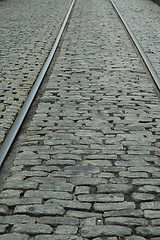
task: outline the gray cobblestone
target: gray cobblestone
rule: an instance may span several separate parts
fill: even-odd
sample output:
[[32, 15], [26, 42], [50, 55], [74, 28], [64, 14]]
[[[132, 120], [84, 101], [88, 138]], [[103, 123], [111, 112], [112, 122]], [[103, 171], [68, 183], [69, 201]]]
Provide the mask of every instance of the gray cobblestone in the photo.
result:
[[57, 185], [59, 184], [41, 184], [39, 189], [42, 190], [47, 190], [61, 192], [65, 191], [63, 192], [68, 192], [72, 193], [73, 191], [74, 185], [70, 184], [69, 184], [66, 183], [65, 185], [61, 184]]
[[[84, 226], [89, 226], [96, 225], [97, 221], [96, 217], [91, 217], [89, 218], [85, 218], [82, 222], [81, 224]], [[98, 220], [101, 221], [103, 220]]]
[[77, 186], [75, 189], [75, 195], [81, 194], [85, 194], [90, 193], [90, 187], [84, 186]]
[[44, 191], [41, 190], [37, 191], [39, 190], [31, 191], [33, 190], [28, 190], [27, 192], [26, 190], [24, 197], [29, 197], [33, 198], [34, 197], [38, 198], [39, 197], [43, 199], [66, 199], [70, 200], [72, 199], [72, 195], [67, 192], [60, 192]]
[[106, 193], [104, 192], [108, 193], [115, 192], [126, 193], [131, 191], [133, 187], [131, 185], [123, 184], [102, 184], [101, 186], [100, 184], [97, 188], [97, 192], [100, 193]]
[[69, 200], [63, 200], [57, 199], [59, 200], [55, 199], [50, 199], [46, 201], [46, 204], [50, 205], [50, 204], [63, 206], [65, 208], [71, 209], [75, 209], [79, 210], [84, 209], [90, 210], [91, 208], [91, 203], [85, 202], [83, 202], [83, 203], [76, 200], [71, 201]]
[[108, 217], [110, 218], [105, 218], [105, 223], [106, 225], [111, 224], [116, 224], [118, 225], [122, 223], [123, 221], [123, 224], [129, 227], [134, 226], [148, 226], [148, 222], [149, 223], [146, 219], [140, 218], [123, 217], [122, 217]]
[[37, 236], [33, 239], [36, 240], [45, 240], [43, 239], [50, 240], [83, 240], [83, 238], [79, 236], [71, 235], [65, 236], [67, 235], [39, 235], [41, 236]]
[[[117, 240], [121, 238], [139, 240], [144, 236], [148, 239], [160, 236], [159, 212], [159, 157], [160, 119], [159, 115], [160, 105], [148, 76], [119, 19], [116, 15], [109, 1], [101, 0], [78, 0], [75, 4], [72, 16], [55, 61], [53, 70], [48, 77], [44, 91], [33, 116], [24, 133], [20, 135], [16, 144], [15, 157], [9, 176], [6, 180], [0, 199], [0, 204], [5, 204], [8, 208], [7, 215], [0, 217], [2, 228], [0, 238], [12, 234], [13, 240], [18, 232], [17, 238], [31, 240], [81, 240], [96, 239]], [[39, 62], [40, 57], [35, 55], [38, 45], [42, 51], [41, 54], [49, 50], [50, 38], [56, 31], [53, 26], [57, 19], [57, 15], [54, 16], [55, 9], [61, 20], [68, 7], [70, 0], [64, 1], [51, 0], [44, 1], [40, 0], [38, 8], [41, 12], [45, 4], [44, 20], [39, 23], [44, 25], [38, 38], [46, 32], [47, 45], [45, 49], [41, 49], [40, 42], [36, 37], [28, 37], [35, 45], [35, 51], [31, 48], [35, 59]], [[20, 71], [25, 98], [33, 80], [39, 70], [32, 68], [31, 60], [29, 69], [24, 63]], [[2, 124], [7, 130], [12, 119], [10, 112], [14, 106], [8, 103], [13, 102], [13, 95], [21, 100], [21, 93], [14, 92], [7, 100], [3, 93], [2, 102], [7, 106], [6, 110], [0, 107], [3, 116], [6, 111], [8, 120]], [[146, 7], [150, 1], [139, 0], [143, 5], [143, 18], [147, 11]], [[27, 71], [31, 68], [33, 77], [30, 83], [27, 77]], [[4, 83], [4, 90], [8, 82], [7, 77], [0, 80], [0, 86]], [[127, 5], [133, 5], [131, 0], [124, 0]], [[34, 6], [38, 3], [27, 2], [27, 6]], [[13, 75], [16, 92], [18, 90], [17, 82]], [[13, 93], [12, 83], [8, 92]], [[55, 22], [51, 20], [51, 14], [56, 18]], [[11, 75], [15, 68], [8, 69]], [[26, 49], [23, 53], [29, 54], [30, 50]], [[5, 5], [6, 1], [1, 1], [0, 5]], [[6, 134], [2, 128], [2, 137]], [[129, 15], [130, 9], [125, 13]], [[117, 0], [118, 4], [123, 0]], [[149, 22], [150, 17], [146, 15]], [[138, 4], [137, 0], [133, 4]]]
[[58, 226], [55, 231], [54, 233], [56, 234], [67, 235], [76, 235], [78, 230], [78, 227], [74, 226], [66, 225], [62, 225], [64, 226]]
[[22, 224], [24, 223], [33, 222], [33, 223], [37, 220], [33, 217], [32, 217], [25, 215], [17, 215], [19, 214], [12, 216], [0, 216], [0, 222], [4, 224], [9, 224], [22, 223]]
[[1, 240], [29, 240], [29, 236], [25, 234], [12, 233], [14, 234], [10, 233], [12, 234], [5, 234], [0, 236], [1, 238]]
[[136, 202], [140, 201], [138, 202], [149, 200], [154, 200], [155, 198], [156, 197], [152, 194], [146, 193], [134, 193], [133, 192], [132, 197]]
[[145, 185], [143, 186], [138, 188], [138, 191], [146, 193], [152, 192], [151, 193], [153, 192], [158, 193], [160, 192], [160, 187], [159, 186], [149, 185]]
[[144, 216], [143, 211], [139, 209], [139, 210], [134, 209], [130, 208], [127, 209], [114, 211], [114, 210], [109, 211], [105, 212], [104, 211], [104, 215], [103, 213], [104, 217], [111, 217], [115, 216], [119, 217], [117, 216], [121, 217], [125, 216], [132, 217], [140, 217], [142, 218]]
[[141, 178], [143, 179], [133, 179], [132, 184], [137, 185], [153, 185], [154, 186], [155, 185], [156, 186], [160, 184], [160, 179], [145, 179]]
[[78, 195], [77, 198], [80, 202], [118, 202], [118, 201], [120, 202], [124, 200], [124, 195], [122, 194], [81, 194], [83, 195]]
[[12, 190], [5, 190], [1, 193], [0, 198], [0, 199], [9, 198], [20, 197], [20, 194], [23, 192], [20, 190], [14, 190], [10, 189]]
[[17, 233], [28, 234], [48, 234], [52, 233], [53, 229], [48, 225], [42, 224], [35, 224], [31, 223], [33, 224], [16, 224], [12, 227], [11, 232]]
[[152, 226], [159, 226], [160, 224], [160, 219], [155, 219], [151, 220], [151, 222]]
[[95, 203], [94, 206], [95, 210], [98, 211], [108, 211], [109, 209], [109, 211], [113, 210], [111, 211], [116, 210], [122, 210], [131, 209], [129, 210], [133, 209], [131, 210], [135, 209], [135, 203], [133, 202], [118, 202], [120, 203], [114, 202], [116, 203], [112, 202], [114, 203]]
[[19, 213], [32, 214], [36, 216], [37, 215], [63, 215], [64, 213], [64, 209], [62, 207], [53, 205], [49, 206], [50, 205], [28, 205], [26, 206], [17, 206], [14, 211], [14, 213]]
[[146, 240], [146, 238], [139, 236], [134, 235], [132, 236], [128, 236], [124, 239], [129, 240]]
[[160, 231], [160, 227], [137, 227], [136, 229], [136, 233], [141, 235], [145, 237], [154, 237], [159, 236]]
[[38, 184], [33, 182], [27, 181], [21, 181], [23, 182], [15, 181], [7, 181], [4, 186], [4, 189], [13, 189], [17, 190], [18, 189], [22, 190], [33, 189], [37, 189]]
[[146, 209], [159, 210], [160, 208], [160, 202], [159, 201], [156, 201], [152, 202], [145, 202], [141, 203], [141, 209], [145, 210]]
[[38, 223], [47, 224], [52, 225], [50, 226], [65, 225], [79, 225], [79, 219], [71, 217], [64, 217], [66, 216], [60, 217], [52, 217], [49, 216], [45, 217], [40, 217], [42, 218], [38, 219]]
[[160, 211], [146, 210], [144, 210], [144, 216], [149, 219], [151, 219], [160, 218]]
[[115, 235], [119, 236], [123, 236], [130, 235], [132, 231], [130, 228], [120, 226], [108, 225], [106, 226], [95, 226], [83, 227], [81, 230], [81, 235], [84, 237], [90, 238], [101, 236], [115, 236]]
[[5, 199], [7, 198], [4, 199], [0, 199], [0, 204], [6, 204], [8, 206], [16, 206], [17, 204], [20, 205], [36, 204], [38, 204], [42, 203], [42, 199], [38, 198], [16, 198], [12, 197], [14, 198], [9, 198]]
[[103, 218], [102, 217], [102, 214], [97, 213], [93, 212], [79, 211], [77, 211], [69, 210], [66, 215], [69, 217], [83, 218], [81, 219], [86, 218], [95, 217], [99, 219]]
[[73, 177], [73, 178], [70, 179], [70, 182], [76, 185], [92, 185], [90, 186], [96, 185], [102, 183], [107, 183], [108, 181], [107, 179], [95, 178], [85, 177], [81, 177], [81, 175], [78, 179]]

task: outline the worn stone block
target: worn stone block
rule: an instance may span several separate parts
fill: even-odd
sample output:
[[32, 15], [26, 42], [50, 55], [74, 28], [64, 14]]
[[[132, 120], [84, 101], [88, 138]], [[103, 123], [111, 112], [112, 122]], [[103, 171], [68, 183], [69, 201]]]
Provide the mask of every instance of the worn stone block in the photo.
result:
[[94, 226], [82, 227], [81, 232], [81, 234], [83, 237], [90, 238], [98, 237], [103, 236], [103, 237], [106, 236], [113, 236], [117, 235], [118, 236], [122, 236], [131, 235], [132, 231], [131, 228], [119, 226], [112, 225], [104, 226], [98, 225], [100, 226]]

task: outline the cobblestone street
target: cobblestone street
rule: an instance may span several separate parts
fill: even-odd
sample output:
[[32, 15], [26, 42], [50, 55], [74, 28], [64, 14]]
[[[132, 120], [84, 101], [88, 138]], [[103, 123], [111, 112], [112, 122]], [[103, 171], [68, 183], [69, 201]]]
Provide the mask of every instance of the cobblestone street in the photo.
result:
[[[71, 18], [60, 47], [60, 51], [39, 104], [27, 130], [20, 135], [16, 143], [15, 158], [8, 177], [7, 177], [0, 196], [0, 240], [146, 240], [160, 240], [160, 141], [160, 103], [148, 74], [129, 37], [114, 10], [109, 0], [77, 0]], [[58, 10], [63, 4], [62, 15], [67, 11], [70, 1], [54, 1], [57, 7], [52, 6], [50, 11], [55, 11], [57, 20], [59, 24], [53, 33], [45, 24], [52, 21], [51, 14], [47, 15], [46, 22], [41, 22], [45, 27], [47, 34], [44, 39], [48, 51], [51, 43], [47, 41], [49, 34], [55, 37], [60, 24]], [[20, 64], [14, 74], [22, 74], [25, 79], [26, 68], [19, 72], [23, 64]], [[37, 68], [36, 75], [44, 59], [41, 55]], [[30, 40], [36, 44], [35, 38], [30, 36]], [[10, 86], [6, 92], [10, 97]], [[38, 58], [31, 54], [33, 61]], [[43, 53], [44, 44], [39, 50]], [[22, 78], [20, 83], [16, 82], [16, 86], [22, 84]], [[24, 82], [31, 87], [31, 82]], [[48, 0], [45, 6], [52, 2]], [[7, 67], [5, 61], [3, 70]], [[11, 69], [6, 73], [11, 75]], [[4, 75], [2, 70], [2, 77], [4, 82]], [[122, 0], [116, 0], [121, 4]], [[28, 64], [27, 68], [32, 69]]]
[[0, 145], [2, 142], [7, 132], [10, 128], [16, 116], [28, 94], [47, 56], [56, 37], [65, 15], [68, 9], [71, 0], [47, 0], [43, 1], [43, 0], [34, 1], [28, 0], [25, 2], [18, 0], [2, 0], [0, 3], [0, 15], [1, 19], [0, 38], [0, 64], [1, 68], [0, 81], [0, 97], [1, 101], [0, 110]]

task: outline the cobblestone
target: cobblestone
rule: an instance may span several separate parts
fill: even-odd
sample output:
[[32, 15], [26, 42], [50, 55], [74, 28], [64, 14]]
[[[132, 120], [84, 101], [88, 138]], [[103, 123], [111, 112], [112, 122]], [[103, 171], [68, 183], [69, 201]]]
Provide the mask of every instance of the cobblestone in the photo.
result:
[[39, 191], [41, 190], [37, 191], [39, 190], [31, 191], [33, 190], [28, 190], [27, 192], [26, 190], [24, 197], [29, 197], [33, 198], [33, 197], [45, 199], [66, 199], [70, 200], [72, 199], [72, 195], [67, 192], [55, 192], [48, 190], [50, 191], [41, 191], [43, 190]]
[[1, 240], [28, 240], [29, 238], [29, 236], [25, 234], [12, 233], [14, 234], [10, 233], [12, 234], [7, 234], [1, 235]]
[[120, 200], [123, 202], [118, 203], [95, 203], [94, 206], [95, 210], [98, 211], [105, 211], [110, 210], [108, 211], [118, 210], [131, 209], [129, 210], [133, 209], [131, 210], [135, 209], [135, 203], [133, 202], [124, 202], [122, 201], [124, 200]]
[[120, 236], [124, 235], [122, 236], [130, 235], [132, 231], [130, 228], [120, 226], [108, 225], [106, 226], [95, 226], [83, 227], [81, 230], [81, 235], [84, 237], [90, 238], [101, 236], [105, 236], [103, 235], [109, 236], [113, 236], [118, 235], [116, 236]]
[[137, 218], [125, 217], [108, 217], [110, 218], [105, 218], [105, 222], [106, 226], [108, 224], [116, 224], [118, 225], [122, 223], [123, 221], [123, 224], [129, 227], [134, 226], [147, 226], [149, 222], [145, 219], [141, 218]]
[[47, 224], [52, 225], [50, 226], [65, 225], [77, 225], [78, 227], [79, 223], [79, 219], [71, 217], [52, 217], [48, 216], [46, 217], [40, 217], [42, 218], [38, 219], [38, 223]]
[[160, 231], [160, 227], [137, 227], [136, 230], [137, 234], [139, 234], [145, 237], [154, 237], [159, 236]]
[[133, 187], [131, 185], [119, 184], [102, 184], [104, 185], [99, 185], [97, 188], [97, 192], [101, 193], [105, 193], [106, 191], [106, 193], [115, 192], [126, 193], [131, 191]]
[[31, 217], [27, 215], [22, 215], [22, 214], [20, 215], [16, 214], [18, 215], [10, 216], [0, 216], [0, 222], [3, 224], [11, 224], [20, 223], [24, 224], [22, 223], [33, 222], [33, 223], [37, 220], [33, 217]]
[[[138, 202], [138, 201], [141, 202], [141, 201], [154, 200], [155, 198], [156, 197], [152, 194], [146, 193], [140, 193], [136, 192], [138, 193], [133, 193], [132, 196], [133, 199]], [[148, 202], [147, 202], [148, 204], [150, 203]], [[140, 188], [139, 189], [140, 191]]]
[[83, 240], [83, 238], [75, 235], [67, 235], [69, 236], [61, 235], [40, 235], [42, 236], [37, 236], [33, 239], [36, 240], [44, 240], [44, 238], [47, 240]]
[[74, 226], [62, 225], [64, 226], [58, 226], [55, 231], [54, 233], [56, 234], [67, 235], [76, 235], [78, 230], [78, 227]]
[[26, 206], [17, 206], [14, 211], [15, 214], [20, 213], [29, 214], [29, 215], [31, 214], [36, 216], [37, 215], [63, 215], [64, 213], [64, 209], [62, 207], [53, 205], [50, 206], [46, 205], [28, 205]]
[[[34, 114], [25, 127], [25, 131], [18, 136], [13, 153], [13, 165], [6, 179], [0, 198], [1, 213], [0, 220], [0, 239], [33, 240], [121, 240], [156, 240], [160, 235], [160, 205], [159, 201], [160, 183], [159, 162], [160, 119], [159, 114], [160, 108], [159, 101], [149, 77], [123, 26], [108, 0], [78, 0], [75, 4], [70, 21], [61, 42], [57, 56], [48, 76]], [[9, 58], [8, 56], [2, 65], [4, 67], [0, 84], [2, 92], [1, 121], [3, 121], [2, 138], [11, 123], [18, 108], [26, 97], [35, 77], [51, 46], [50, 36], [54, 40], [63, 17], [69, 6], [70, 0], [65, 1], [49, 0], [44, 2], [39, 0], [38, 4], [29, 2], [25, 5], [16, 0], [10, 5], [8, 10], [3, 8], [4, 21], [10, 20], [10, 27], [13, 20], [13, 29], [19, 22], [21, 31], [24, 24], [24, 32], [17, 41], [25, 36], [24, 42], [15, 43], [16, 30], [13, 37], [13, 43], [7, 43], [19, 51], [18, 57], [11, 59], [16, 64], [11, 69], [5, 65]], [[143, 7], [143, 15], [136, 9], [135, 14], [150, 21], [150, 16], [147, 15], [147, 6], [156, 6], [150, 1], [139, 0]], [[117, 0], [119, 7], [133, 6], [132, 0]], [[43, 12], [43, 16], [39, 21], [37, 14], [29, 22], [28, 17], [38, 8], [39, 12]], [[18, 9], [20, 9], [25, 21], [20, 24]], [[124, 15], [129, 16], [131, 11], [129, 7]], [[7, 2], [1, 0], [0, 5], [6, 6]], [[16, 78], [21, 79], [21, 88]], [[159, 20], [158, 9], [156, 9], [156, 16]], [[31, 12], [26, 13], [25, 10], [31, 8]], [[32, 74], [30, 80], [28, 79], [30, 70]], [[39, 48], [38, 56], [34, 55]], [[31, 43], [28, 48], [28, 38]], [[34, 61], [35, 68], [31, 67]], [[58, 20], [58, 26], [54, 26]], [[24, 93], [20, 89], [24, 87]], [[3, 74], [7, 70], [7, 75]]]
[[12, 227], [11, 232], [26, 234], [48, 234], [52, 233], [53, 229], [48, 225], [42, 224], [35, 224], [31, 223], [33, 224], [16, 224]]
[[46, 201], [46, 204], [50, 205], [50, 204], [63, 206], [64, 208], [75, 209], [79, 210], [83, 209], [90, 210], [91, 208], [91, 203], [85, 202], [83, 202], [83, 203], [76, 200], [71, 200], [73, 201], [67, 200], [54, 199], [50, 199]]
[[[71, 1], [69, 0], [61, 2], [55, 0], [52, 2], [48, 0], [44, 2], [42, 0], [38, 3], [30, 1], [26, 4], [24, 4], [20, 1], [0, 2], [1, 14], [1, 22], [3, 26], [1, 29], [1, 35], [0, 39], [1, 43], [1, 56], [0, 63], [1, 67], [0, 86], [1, 106], [0, 110], [1, 118], [1, 129], [0, 144], [4, 139], [4, 137], [10, 127], [24, 100], [26, 99], [28, 92], [33, 84], [38, 73], [54, 41], [61, 24], [62, 20]], [[43, 17], [43, 23], [41, 20], [41, 13]], [[34, 37], [32, 36], [34, 31]]]

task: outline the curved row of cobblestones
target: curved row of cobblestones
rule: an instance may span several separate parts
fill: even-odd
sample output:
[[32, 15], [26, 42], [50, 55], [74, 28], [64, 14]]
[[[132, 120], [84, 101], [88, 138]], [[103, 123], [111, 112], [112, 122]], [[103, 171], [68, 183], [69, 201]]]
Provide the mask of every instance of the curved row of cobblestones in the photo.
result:
[[0, 64], [1, 68], [0, 81], [0, 97], [1, 101], [0, 110], [0, 144], [4, 139], [6, 133], [10, 128], [15, 118], [27, 96], [48, 54], [56, 37], [71, 2], [71, 0], [60, 0], [62, 1], [54, 0], [45, 0], [31, 1], [10, 0], [6, 1], [0, 1], [0, 17], [1, 21], [0, 34]]

